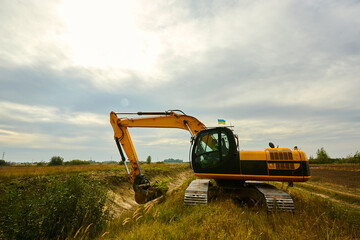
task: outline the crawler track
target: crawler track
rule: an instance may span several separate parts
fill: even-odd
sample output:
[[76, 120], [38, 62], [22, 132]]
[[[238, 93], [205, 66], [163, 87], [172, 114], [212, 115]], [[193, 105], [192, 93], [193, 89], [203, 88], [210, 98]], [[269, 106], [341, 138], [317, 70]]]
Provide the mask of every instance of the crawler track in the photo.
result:
[[192, 181], [188, 187], [185, 192], [184, 201], [184, 205], [187, 206], [202, 204], [207, 204], [208, 201], [210, 180], [208, 179], [197, 179]]
[[[250, 200], [253, 202], [259, 203], [264, 206], [265, 206], [268, 212], [281, 211], [293, 212], [295, 208], [293, 200], [289, 194], [271, 185], [265, 183], [257, 182], [251, 182], [243, 184], [236, 186], [232, 185], [231, 187], [224, 187], [224, 190], [232, 193], [230, 195], [240, 200]], [[197, 179], [192, 181], [188, 188], [186, 189], [184, 199], [184, 205], [189, 206], [201, 204], [208, 204], [209, 194], [210, 179]]]

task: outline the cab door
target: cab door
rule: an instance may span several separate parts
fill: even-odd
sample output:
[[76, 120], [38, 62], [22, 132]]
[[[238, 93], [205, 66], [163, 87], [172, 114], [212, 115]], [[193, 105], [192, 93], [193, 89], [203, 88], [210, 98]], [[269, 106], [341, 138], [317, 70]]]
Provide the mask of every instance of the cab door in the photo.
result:
[[220, 128], [217, 128], [205, 130], [198, 133], [193, 146], [192, 151], [192, 162], [193, 168], [196, 173], [206, 173], [229, 174], [236, 174], [240, 173], [239, 160], [238, 154], [235, 141], [235, 137], [230, 129], [224, 127]]

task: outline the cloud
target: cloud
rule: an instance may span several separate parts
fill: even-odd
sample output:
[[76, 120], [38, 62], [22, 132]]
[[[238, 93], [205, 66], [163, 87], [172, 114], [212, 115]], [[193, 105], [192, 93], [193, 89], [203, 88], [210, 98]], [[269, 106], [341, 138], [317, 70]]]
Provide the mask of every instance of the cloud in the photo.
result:
[[61, 112], [58, 108], [49, 106], [37, 106], [1, 101], [0, 104], [0, 118], [5, 119], [14, 120], [19, 122], [42, 123], [47, 123], [56, 122], [64, 124], [83, 125], [103, 126], [105, 123], [106, 116], [92, 113], [76, 112]]
[[[111, 127], [108, 122], [108, 112], [113, 111], [162, 111], [176, 108], [196, 117], [209, 126], [216, 125], [216, 118], [224, 118], [236, 126], [245, 148], [262, 149], [267, 142], [274, 139], [281, 145], [304, 145], [305, 150], [315, 152], [317, 147], [328, 146], [334, 154], [345, 155], [350, 151], [355, 152], [358, 146], [359, 119], [360, 58], [359, 25], [360, 4], [353, 0], [325, 2], [303, 1], [152, 1], [54, 1], [41, 4], [35, 1], [19, 2], [5, 0], [0, 3], [0, 48], [0, 125], [3, 143], [8, 138], [13, 145], [22, 133], [46, 146], [52, 136], [60, 144], [77, 145], [72, 139], [80, 141], [79, 149], [87, 144], [97, 156], [102, 156], [104, 149], [111, 152], [113, 148]], [[187, 150], [182, 156], [180, 149], [187, 148], [188, 137], [170, 131], [134, 132], [133, 138], [140, 155], [157, 154], [155, 148], [165, 149], [162, 154], [171, 157], [171, 150], [165, 150], [169, 143], [179, 147], [174, 153], [187, 158]], [[335, 145], [336, 139], [342, 143]]]
[[54, 136], [50, 134], [30, 133], [15, 131], [11, 131], [0, 129], [0, 142], [3, 147], [22, 146], [31, 149], [56, 149], [71, 150], [75, 149], [78, 150], [83, 149], [87, 149], [88, 147], [86, 143], [88, 139], [87, 137], [62, 137], [54, 139]]
[[[63, 111], [56, 107], [41, 105], [30, 105], [1, 101], [0, 104], [0, 142], [3, 148], [8, 149], [16, 148], [23, 149], [39, 149], [51, 151], [55, 149], [62, 151], [82, 151], [91, 148], [92, 145], [96, 145], [99, 150], [104, 148], [103, 143], [109, 143], [111, 139], [111, 131], [108, 127], [108, 117], [103, 115], [93, 113], [81, 112], [71, 112]], [[97, 143], [101, 140], [101, 144]]]
[[54, 43], [56, 39], [57, 34], [63, 30], [63, 25], [59, 19], [53, 17], [58, 3], [54, 2], [41, 3], [34, 1], [21, 2], [7, 1], [2, 1], [0, 19], [2, 23], [0, 26], [0, 35], [7, 36], [0, 39], [0, 62], [2, 66], [12, 67], [15, 65], [31, 65], [44, 63], [48, 66], [50, 65], [54, 67], [63, 65], [65, 57], [62, 53], [64, 46]]

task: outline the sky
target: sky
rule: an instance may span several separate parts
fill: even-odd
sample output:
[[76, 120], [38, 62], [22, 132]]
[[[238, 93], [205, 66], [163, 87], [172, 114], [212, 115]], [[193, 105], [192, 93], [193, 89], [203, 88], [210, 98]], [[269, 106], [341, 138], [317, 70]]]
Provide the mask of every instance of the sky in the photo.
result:
[[[4, 153], [4, 160], [12, 162], [48, 162], [52, 156], [61, 156], [67, 161], [74, 159], [101, 161], [119, 161], [120, 157], [113, 138], [113, 131], [109, 121], [109, 112], [164, 111], [177, 108], [197, 118], [209, 127], [217, 126], [217, 118], [225, 119], [239, 137], [241, 150], [264, 150], [272, 141], [276, 146], [292, 148], [296, 145], [309, 156], [316, 156], [317, 149], [323, 147], [331, 157], [345, 157], [360, 150], [360, 2], [356, 0], [303, 0], [261, 0], [251, 1], [183, 0], [179, 1], [65, 0], [44, 1], [38, 0], [1, 0], [0, 8], [0, 158]], [[135, 129], [130, 131], [139, 159], [145, 161], [148, 155], [155, 161], [176, 158], [188, 161], [191, 134], [180, 129]]]

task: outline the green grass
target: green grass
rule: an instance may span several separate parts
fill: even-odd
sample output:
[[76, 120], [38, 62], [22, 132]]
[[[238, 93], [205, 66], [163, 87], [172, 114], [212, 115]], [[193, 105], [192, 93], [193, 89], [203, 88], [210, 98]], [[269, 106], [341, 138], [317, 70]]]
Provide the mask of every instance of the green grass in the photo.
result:
[[[26, 167], [10, 167], [12, 174], [3, 174], [0, 178], [0, 239], [92, 239], [102, 233], [110, 217], [111, 200], [108, 195], [108, 190], [123, 185], [131, 187], [124, 170], [124, 166], [116, 165], [88, 165], [79, 167], [75, 166], [43, 167], [32, 166]], [[150, 179], [155, 178], [160, 179], [154, 186], [165, 192], [169, 181], [166, 177], [188, 169], [188, 164], [150, 164], [143, 168]]]
[[156, 205], [145, 205], [140, 207], [132, 213], [127, 213], [112, 221], [104, 232], [102, 238], [113, 239], [356, 239], [360, 234], [360, 214], [346, 208], [337, 206], [326, 200], [293, 190], [290, 192], [294, 198], [297, 209], [295, 213], [276, 213], [268, 214], [265, 210], [250, 208], [236, 204], [230, 199], [219, 197], [205, 206], [183, 207], [183, 195], [188, 182], [177, 192], [167, 197], [164, 203]]

